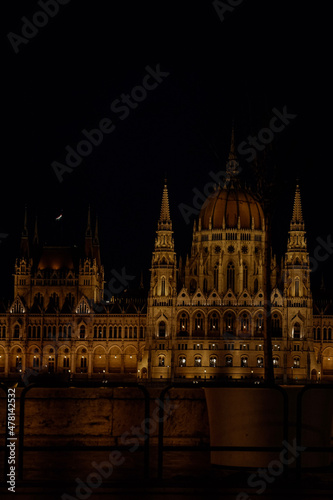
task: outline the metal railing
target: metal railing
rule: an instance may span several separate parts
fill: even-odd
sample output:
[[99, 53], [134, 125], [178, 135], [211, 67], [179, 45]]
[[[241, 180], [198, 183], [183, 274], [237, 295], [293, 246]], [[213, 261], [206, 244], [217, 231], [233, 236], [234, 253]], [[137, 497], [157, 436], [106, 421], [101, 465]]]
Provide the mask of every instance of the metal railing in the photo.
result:
[[[280, 452], [284, 449], [283, 444], [279, 446], [224, 446], [198, 445], [192, 446], [165, 445], [164, 440], [165, 402], [166, 394], [173, 389], [184, 389], [225, 388], [236, 391], [240, 388], [251, 388], [255, 390], [252, 384], [231, 385], [224, 382], [200, 381], [194, 385], [192, 380], [191, 382], [176, 382], [164, 387], [160, 393], [157, 458], [157, 479], [163, 479], [164, 461], [164, 455], [166, 451], [171, 452], [192, 451], [190, 452], [215, 451], [263, 452]], [[25, 453], [29, 451], [57, 451], [69, 448], [65, 445], [61, 446], [26, 446], [24, 442], [25, 438], [25, 407], [27, 394], [34, 388], [96, 387], [101, 388], [106, 386], [97, 384], [83, 385], [78, 383], [51, 385], [33, 383], [23, 389], [20, 398], [19, 436], [18, 445], [18, 475], [17, 480], [22, 482], [24, 478], [24, 461]], [[303, 396], [310, 390], [333, 390], [333, 384], [318, 385], [314, 384], [301, 388], [297, 396], [296, 435], [296, 444], [299, 448], [302, 444]], [[282, 425], [283, 442], [288, 442], [288, 418], [289, 406], [288, 395], [283, 387], [276, 385], [270, 385], [260, 384], [261, 389], [274, 390], [280, 393], [283, 401], [282, 412], [283, 416]], [[145, 419], [149, 419], [150, 403], [150, 394], [145, 384], [134, 382], [116, 382], [108, 381], [107, 388], [138, 388], [144, 394], [144, 411]], [[144, 479], [151, 477], [150, 460], [150, 447], [149, 432], [146, 432], [143, 446], [144, 456]], [[121, 449], [113, 445], [107, 446], [97, 446], [75, 447], [71, 446], [71, 451], [81, 451], [85, 449], [92, 451], [97, 451]], [[6, 413], [6, 430], [4, 452], [4, 479], [8, 473], [8, 457], [9, 451], [6, 445], [8, 436], [8, 407]], [[305, 448], [305, 452], [321, 452], [328, 453], [333, 451], [333, 446], [311, 446]], [[299, 476], [302, 470], [302, 450], [296, 459], [296, 470]], [[4, 383], [0, 383], [0, 388], [8, 395], [8, 388]], [[288, 467], [286, 463], [283, 473], [288, 473]], [[121, 448], [127, 449], [125, 445]]]

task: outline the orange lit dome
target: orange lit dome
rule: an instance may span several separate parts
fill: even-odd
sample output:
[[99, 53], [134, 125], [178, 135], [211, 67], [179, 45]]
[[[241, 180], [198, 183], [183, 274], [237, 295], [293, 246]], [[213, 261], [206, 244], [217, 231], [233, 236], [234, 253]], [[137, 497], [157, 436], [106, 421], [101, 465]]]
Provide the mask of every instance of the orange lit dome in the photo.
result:
[[240, 229], [251, 229], [253, 224], [253, 228], [261, 231], [264, 219], [264, 214], [261, 206], [259, 202], [255, 200], [251, 194], [244, 189], [231, 187], [225, 188], [219, 188], [207, 198], [201, 209], [199, 217], [201, 220], [201, 229], [205, 230], [209, 229], [210, 218], [211, 220], [211, 229], [222, 229], [225, 223], [225, 228], [237, 228], [239, 218], [240, 220]]

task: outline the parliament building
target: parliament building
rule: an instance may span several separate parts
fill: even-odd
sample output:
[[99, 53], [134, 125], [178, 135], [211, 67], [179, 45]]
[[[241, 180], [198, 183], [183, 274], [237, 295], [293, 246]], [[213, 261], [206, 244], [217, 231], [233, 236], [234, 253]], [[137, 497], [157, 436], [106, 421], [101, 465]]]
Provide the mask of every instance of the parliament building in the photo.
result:
[[[265, 306], [265, 244], [267, 236], [263, 207], [254, 195], [234, 179], [239, 164], [232, 145], [226, 167], [228, 178], [223, 186], [217, 186], [215, 192], [208, 196], [194, 225], [191, 249], [184, 264], [175, 253], [167, 184], [163, 188], [161, 208], [152, 255], [150, 286], [146, 296], [142, 287], [137, 293], [123, 293], [104, 300], [104, 271], [100, 256], [100, 248], [97, 223], [92, 227], [89, 210], [83, 248], [40, 245], [37, 227], [30, 233], [25, 215], [20, 247], [14, 270], [14, 288], [11, 304], [0, 309], [0, 380], [19, 378], [25, 374], [57, 373], [73, 379], [96, 378], [126, 380], [204, 380], [227, 379], [260, 380], [264, 378]], [[333, 380], [333, 307], [330, 301], [316, 303], [312, 296], [310, 282], [310, 261], [302, 212], [300, 188], [297, 184], [285, 256], [279, 265], [272, 251], [270, 270], [271, 300], [271, 332], [274, 375], [278, 383]]]

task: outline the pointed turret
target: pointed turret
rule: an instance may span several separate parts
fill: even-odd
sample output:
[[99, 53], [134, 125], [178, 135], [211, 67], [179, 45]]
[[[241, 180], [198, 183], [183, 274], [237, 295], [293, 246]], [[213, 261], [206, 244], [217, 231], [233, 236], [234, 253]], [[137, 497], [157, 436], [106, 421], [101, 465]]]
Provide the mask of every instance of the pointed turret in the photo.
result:
[[28, 237], [27, 216], [27, 206], [25, 206], [24, 224], [21, 236], [20, 251], [20, 256], [23, 258], [28, 259], [29, 257], [29, 242]]
[[302, 214], [301, 197], [299, 184], [297, 183], [294, 201], [292, 217], [290, 225], [289, 237], [288, 246], [288, 250], [296, 249], [300, 250], [301, 249], [306, 252], [307, 248], [305, 234], [305, 228], [303, 216]]
[[98, 232], [98, 219], [96, 215], [95, 230], [93, 242], [93, 258], [96, 259], [96, 262], [99, 267], [101, 263], [100, 254], [100, 248]]
[[290, 230], [304, 230], [304, 222], [302, 212], [301, 199], [300, 188], [298, 184], [297, 183], [294, 201], [293, 212], [291, 221]]
[[93, 253], [92, 244], [92, 238], [91, 221], [90, 208], [90, 204], [88, 208], [87, 225], [85, 235], [85, 257], [93, 258], [92, 257]]
[[167, 180], [165, 178], [163, 192], [162, 196], [162, 200], [160, 216], [158, 223], [158, 230], [171, 230], [172, 228], [172, 223], [170, 217], [169, 200], [167, 184]]
[[36, 216], [35, 221], [34, 231], [33, 244], [34, 246], [38, 246], [39, 244], [38, 230], [37, 223], [37, 218]]
[[227, 172], [226, 180], [226, 184], [227, 184], [236, 177], [239, 173], [239, 164], [235, 150], [234, 123], [232, 126], [230, 151], [227, 162], [226, 163], [226, 174]]

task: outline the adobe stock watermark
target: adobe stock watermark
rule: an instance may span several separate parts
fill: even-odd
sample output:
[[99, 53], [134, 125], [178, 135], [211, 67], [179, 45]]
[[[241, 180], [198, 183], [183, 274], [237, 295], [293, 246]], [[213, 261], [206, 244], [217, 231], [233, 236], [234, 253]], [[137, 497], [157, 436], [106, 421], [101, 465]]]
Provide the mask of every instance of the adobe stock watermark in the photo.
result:
[[66, 5], [71, 1], [69, 0], [38, 0], [38, 6], [43, 10], [39, 10], [34, 13], [30, 21], [25, 15], [20, 19], [23, 23], [21, 30], [21, 35], [13, 32], [8, 32], [7, 37], [16, 55], [18, 53], [22, 44], [25, 45], [38, 34], [40, 29], [45, 27], [48, 23], [50, 19], [55, 17], [60, 10], [59, 6]]
[[283, 106], [282, 112], [275, 108], [272, 109], [273, 116], [270, 119], [268, 127], [264, 127], [259, 130], [256, 137], [249, 135], [246, 140], [242, 142], [238, 145], [237, 152], [241, 155], [250, 155], [244, 158], [247, 162], [253, 161], [256, 157], [258, 151], [261, 152], [273, 141], [276, 134], [282, 132], [290, 123], [290, 121], [295, 119], [298, 115], [287, 112], [287, 106]]
[[320, 236], [315, 239], [320, 244], [314, 249], [313, 257], [309, 257], [311, 268], [312, 273], [316, 271], [319, 267], [319, 263], [327, 260], [333, 253], [333, 243], [331, 239], [331, 234], [329, 234], [326, 239], [326, 241], [322, 238]]
[[[126, 459], [122, 453], [118, 450], [114, 450], [109, 454], [108, 459], [99, 463], [95, 461], [91, 462], [92, 471], [87, 476], [84, 481], [78, 477], [74, 480], [76, 481], [75, 497], [66, 493], [62, 494], [61, 500], [87, 500], [93, 493], [96, 489], [102, 485], [103, 481], [109, 479], [113, 472], [115, 467], [119, 467], [124, 463]], [[164, 403], [158, 399], [155, 400], [156, 406], [152, 414], [152, 418], [150, 417], [143, 419], [140, 426], [132, 426], [130, 430], [123, 433], [120, 439], [121, 444], [127, 447], [129, 452], [133, 453], [138, 450], [140, 446], [140, 442], [143, 443], [147, 440], [149, 435], [153, 434], [158, 429], [158, 423], [166, 420], [178, 406], [178, 404], [172, 404], [167, 396]], [[164, 415], [160, 418], [160, 408], [164, 409]]]
[[[269, 463], [267, 468], [264, 469], [260, 468], [254, 473], [250, 475], [247, 481], [248, 486], [252, 488], [258, 488], [254, 494], [263, 494], [267, 487], [267, 484], [270, 484], [274, 482], [276, 477], [280, 476], [283, 472], [285, 466], [293, 463], [299, 456], [302, 451], [306, 450], [306, 447], [298, 446], [295, 438], [291, 446], [286, 440], [282, 442], [284, 448], [279, 455], [279, 459], [273, 460]], [[236, 500], [248, 500], [252, 498], [246, 492], [242, 492], [237, 495]], [[288, 458], [288, 453], [290, 453], [290, 458]]]
[[242, 4], [244, 0], [230, 0], [224, 1], [218, 0], [214, 0], [212, 5], [217, 13], [221, 22], [223, 22], [225, 18], [225, 14], [228, 13], [232, 13], [235, 9], [235, 7], [237, 7]]
[[[64, 164], [54, 160], [51, 165], [60, 184], [63, 180], [63, 174], [70, 173], [82, 163], [83, 158], [87, 158], [93, 151], [96, 147], [100, 146], [103, 141], [105, 135], [111, 134], [116, 128], [114, 120], [104, 116], [99, 122], [96, 128], [89, 130], [83, 128], [81, 132], [84, 138], [77, 143], [75, 147], [68, 145], [65, 148], [67, 153]], [[147, 97], [149, 91], [155, 90], [170, 74], [170, 72], [162, 71], [158, 63], [155, 68], [150, 67], [149, 65], [145, 67], [146, 73], [142, 80], [141, 85], [135, 85], [128, 94], [123, 93], [117, 98], [113, 100], [110, 106], [111, 111], [122, 121], [126, 119], [130, 114], [132, 110], [136, 109]]]
[[108, 284], [108, 289], [103, 289], [103, 296], [102, 300], [98, 303], [93, 302], [93, 308], [95, 312], [102, 312], [104, 309], [104, 305], [108, 304], [108, 303], [113, 296], [119, 294], [125, 290], [129, 284], [129, 281], [135, 280], [136, 276], [126, 274], [126, 270], [124, 266], [121, 270], [121, 274], [113, 268], [111, 272], [112, 277]]

